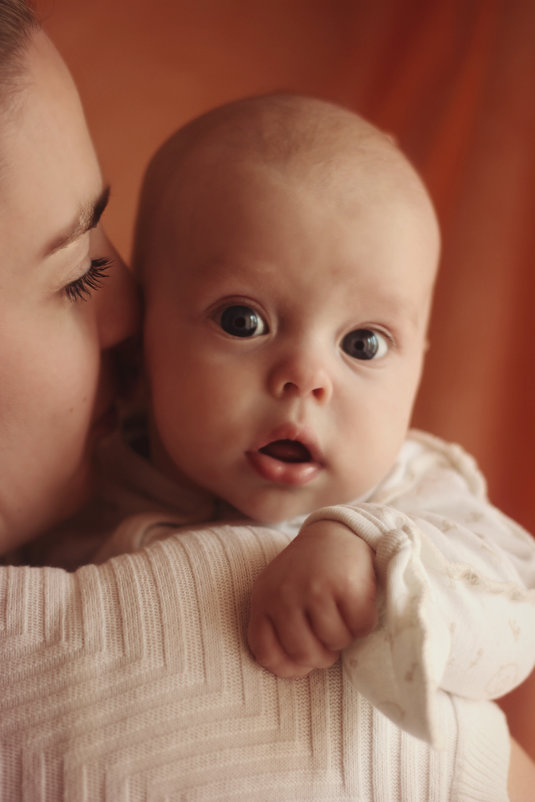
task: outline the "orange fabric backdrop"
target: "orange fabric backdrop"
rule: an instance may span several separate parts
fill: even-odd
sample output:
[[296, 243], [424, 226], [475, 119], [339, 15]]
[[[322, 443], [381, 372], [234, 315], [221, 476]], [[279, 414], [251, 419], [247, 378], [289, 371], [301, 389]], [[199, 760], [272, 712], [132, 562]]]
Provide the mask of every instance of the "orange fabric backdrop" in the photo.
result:
[[[535, 322], [533, 317], [535, 229], [535, 3], [526, 0], [220, 0], [36, 0], [46, 28], [70, 66], [78, 84], [106, 177], [112, 184], [113, 196], [106, 227], [123, 254], [129, 256], [134, 210], [142, 173], [152, 151], [174, 128], [209, 107], [243, 95], [279, 89], [303, 91], [347, 104], [393, 133], [422, 174], [438, 209], [444, 240], [442, 268], [438, 283], [427, 367], [414, 418], [415, 425], [461, 443], [476, 456], [487, 477], [492, 501], [535, 533], [534, 471], [530, 460], [535, 448]], [[535, 702], [535, 678], [506, 701], [514, 733], [535, 756], [535, 726], [524, 711], [529, 694]]]

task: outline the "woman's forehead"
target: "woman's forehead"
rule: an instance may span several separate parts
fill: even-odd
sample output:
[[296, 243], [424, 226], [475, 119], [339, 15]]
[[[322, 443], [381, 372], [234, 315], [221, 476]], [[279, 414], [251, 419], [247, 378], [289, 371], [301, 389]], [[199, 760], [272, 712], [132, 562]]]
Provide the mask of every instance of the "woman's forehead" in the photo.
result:
[[26, 244], [37, 252], [69, 225], [89, 203], [93, 203], [102, 191], [102, 177], [77, 92], [67, 68], [46, 36], [39, 32], [33, 38], [26, 55], [26, 76], [23, 87], [20, 91], [17, 112], [0, 122], [0, 161], [2, 172], [2, 192], [0, 196], [0, 220], [5, 236], [2, 243], [12, 248], [17, 237], [22, 247]]

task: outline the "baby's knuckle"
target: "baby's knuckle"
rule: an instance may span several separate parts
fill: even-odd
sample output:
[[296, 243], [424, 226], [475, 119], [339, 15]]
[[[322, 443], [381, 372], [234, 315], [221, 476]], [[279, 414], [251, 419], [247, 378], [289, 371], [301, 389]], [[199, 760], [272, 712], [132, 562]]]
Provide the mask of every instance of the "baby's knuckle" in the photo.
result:
[[369, 605], [369, 606], [362, 608], [359, 615], [354, 620], [350, 626], [350, 629], [355, 637], [361, 637], [371, 632], [376, 626], [378, 617], [377, 615], [377, 611], [374, 605]]
[[309, 648], [293, 644], [291, 644], [286, 647], [285, 652], [292, 662], [301, 667], [310, 665], [314, 659], [314, 652]]
[[347, 636], [340, 636], [336, 638], [330, 638], [324, 641], [324, 645], [326, 649], [330, 652], [334, 653], [338, 653], [348, 646], [351, 642], [353, 633], [352, 634], [351, 630]]

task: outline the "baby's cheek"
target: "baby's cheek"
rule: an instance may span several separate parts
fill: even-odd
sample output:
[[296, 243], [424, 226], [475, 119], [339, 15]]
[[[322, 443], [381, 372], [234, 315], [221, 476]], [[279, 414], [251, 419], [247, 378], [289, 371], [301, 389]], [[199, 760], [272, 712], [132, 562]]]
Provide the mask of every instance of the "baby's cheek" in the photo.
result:
[[364, 438], [359, 442], [355, 442], [349, 448], [345, 449], [345, 459], [338, 471], [338, 482], [334, 482], [335, 487], [339, 488], [338, 495], [344, 494], [344, 499], [334, 503], [345, 503], [365, 496], [381, 481], [391, 468], [398, 451], [397, 444], [393, 448], [389, 445], [382, 442]]

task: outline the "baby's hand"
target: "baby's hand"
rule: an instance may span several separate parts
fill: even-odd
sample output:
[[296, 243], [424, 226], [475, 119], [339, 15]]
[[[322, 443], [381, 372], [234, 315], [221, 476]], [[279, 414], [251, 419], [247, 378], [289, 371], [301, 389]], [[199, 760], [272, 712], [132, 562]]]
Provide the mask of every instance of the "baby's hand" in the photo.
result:
[[339, 653], [355, 639], [371, 632], [378, 621], [375, 601], [376, 585], [372, 551], [366, 543], [342, 524], [331, 521], [317, 521], [305, 527], [299, 534], [264, 570], [257, 579], [252, 592], [248, 639], [252, 653], [260, 664], [278, 676], [286, 678], [304, 676], [315, 668], [325, 668], [336, 662]]

